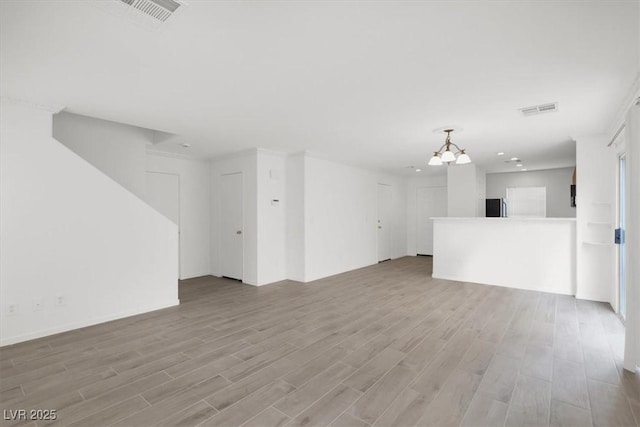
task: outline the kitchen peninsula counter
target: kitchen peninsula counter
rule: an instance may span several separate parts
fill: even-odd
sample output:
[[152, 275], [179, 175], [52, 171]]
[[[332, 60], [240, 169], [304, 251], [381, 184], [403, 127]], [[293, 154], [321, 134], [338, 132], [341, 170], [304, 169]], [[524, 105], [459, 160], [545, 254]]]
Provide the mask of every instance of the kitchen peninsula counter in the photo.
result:
[[575, 295], [576, 285], [576, 218], [480, 218], [476, 217], [458, 218], [434, 218], [434, 238], [433, 277], [436, 278], [501, 286], [562, 294]]

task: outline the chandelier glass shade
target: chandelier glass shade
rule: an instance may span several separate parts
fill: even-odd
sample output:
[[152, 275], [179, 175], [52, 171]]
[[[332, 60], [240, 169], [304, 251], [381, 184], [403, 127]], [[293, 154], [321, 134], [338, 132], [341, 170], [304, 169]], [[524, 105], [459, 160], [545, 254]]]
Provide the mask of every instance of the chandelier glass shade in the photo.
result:
[[435, 151], [428, 164], [429, 166], [438, 166], [445, 163], [448, 164], [455, 161], [456, 164], [466, 164], [471, 163], [470, 157], [466, 154], [464, 149], [460, 149], [457, 145], [450, 140], [450, 133], [454, 131], [454, 129], [446, 129], [443, 131], [447, 134], [445, 142], [436, 153]]
[[439, 166], [443, 164], [442, 160], [438, 152], [434, 152], [434, 154], [431, 158], [428, 164], [428, 165], [433, 166]]

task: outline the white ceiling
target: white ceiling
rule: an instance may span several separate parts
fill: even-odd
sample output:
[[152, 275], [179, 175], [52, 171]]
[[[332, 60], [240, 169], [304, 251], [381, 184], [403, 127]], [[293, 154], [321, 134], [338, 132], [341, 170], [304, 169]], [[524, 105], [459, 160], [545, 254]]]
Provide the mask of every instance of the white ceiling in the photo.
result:
[[[81, 1], [3, 1], [1, 2], [1, 88], [3, 96], [66, 107], [68, 111], [163, 131], [177, 136], [164, 139], [156, 148], [185, 153], [179, 142], [190, 142], [189, 155], [211, 157], [254, 147], [288, 151], [309, 150], [339, 160], [402, 173], [406, 165], [425, 166], [431, 152], [439, 147], [445, 138], [431, 130], [453, 123], [465, 129], [452, 137], [481, 166], [492, 172], [516, 170], [494, 154], [498, 151], [521, 158], [528, 170], [575, 165], [575, 146], [571, 137], [606, 132], [639, 70], [639, 3], [635, 1], [444, 1], [440, 2], [394, 1], [349, 2], [339, 1], [189, 1], [190, 7], [160, 32], [151, 32]], [[559, 112], [524, 118], [517, 108], [558, 101]]]

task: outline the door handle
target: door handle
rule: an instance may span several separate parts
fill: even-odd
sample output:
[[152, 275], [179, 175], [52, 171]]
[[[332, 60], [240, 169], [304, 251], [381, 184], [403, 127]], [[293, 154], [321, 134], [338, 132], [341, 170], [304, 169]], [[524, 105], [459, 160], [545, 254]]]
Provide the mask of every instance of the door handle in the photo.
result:
[[236, 233], [237, 235], [241, 235], [242, 234], [242, 230], [237, 230]]

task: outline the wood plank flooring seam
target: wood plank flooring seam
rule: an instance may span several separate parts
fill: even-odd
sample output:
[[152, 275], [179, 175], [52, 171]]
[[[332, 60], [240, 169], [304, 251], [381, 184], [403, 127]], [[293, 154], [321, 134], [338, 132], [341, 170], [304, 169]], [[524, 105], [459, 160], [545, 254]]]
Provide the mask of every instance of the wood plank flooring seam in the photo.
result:
[[[442, 392], [447, 382], [451, 377], [456, 368], [461, 364], [464, 357], [471, 349], [467, 349], [462, 356], [456, 366], [452, 368], [452, 372], [448, 376], [448, 378], [444, 381], [443, 385], [433, 397], [432, 396], [431, 402], [435, 401]], [[437, 358], [438, 354], [436, 354], [430, 363], [425, 366], [416, 376], [416, 379], [420, 377], [428, 368], [429, 365]], [[464, 333], [461, 327], [454, 334], [454, 335], [449, 338], [448, 343], [449, 345], [456, 335]], [[440, 351], [439, 353], [445, 351], [446, 345]], [[405, 388], [405, 389], [411, 387], [411, 382]], [[466, 415], [466, 409], [465, 412], [460, 420], [464, 419], [464, 415]], [[377, 418], [379, 419], [384, 415], [382, 414]], [[392, 405], [389, 405], [388, 409]], [[375, 420], [374, 423], [375, 424], [377, 420]]]
[[279, 410], [274, 406], [276, 404], [272, 404], [270, 407], [277, 411], [285, 416], [289, 417], [287, 416], [289, 415], [287, 415], [283, 412]]
[[[318, 402], [324, 397], [331, 393], [331, 392], [336, 386], [340, 385], [344, 385], [341, 381], [339, 383], [329, 389], [324, 393], [314, 400], [310, 402], [307, 406], [294, 415], [290, 416], [286, 414], [288, 416], [293, 420], [307, 409], [312, 406], [316, 403]], [[272, 404], [271, 406], [273, 406], [277, 410], [274, 405], [278, 404], [282, 399], [280, 399]], [[345, 387], [349, 387], [347, 386], [345, 384]], [[281, 411], [278, 411], [281, 412], [285, 414]]]
[[[469, 405], [466, 409], [461, 419], [462, 420], [464, 420], [471, 407], [471, 405]], [[492, 365], [494, 358], [495, 360], [496, 353], [494, 352], [487, 366], [491, 366], [491, 363]], [[483, 374], [482, 377], [478, 385], [478, 388], [474, 394], [475, 395], [480, 388], [481, 383], [485, 376]], [[485, 372], [486, 374], [486, 369]]]
[[[353, 404], [349, 406], [332, 421], [332, 422], [336, 420], [346, 413], [348, 413], [349, 409], [356, 403], [354, 402]], [[349, 413], [350, 417], [351, 417], [367, 425], [371, 425], [371, 424], [361, 419], [354, 415], [350, 414]]]
[[[518, 375], [518, 379], [513, 391], [512, 397], [510, 401], [505, 419], [505, 426], [506, 426], [510, 416], [513, 409], [513, 404], [514, 398], [513, 396], [517, 390], [518, 384], [521, 381], [522, 377], [526, 377], [526, 376], [519, 373]], [[545, 419], [546, 418], [548, 427], [550, 420], [550, 401], [548, 406], [547, 404]], [[533, 377], [528, 377], [536, 380], [543, 381]], [[543, 427], [537, 424], [531, 424], [540, 427]]]
[[175, 379], [178, 378], [174, 376], [169, 373], [165, 370], [161, 370], [163, 371], [159, 371], [165, 373], [167, 375], [172, 379]]
[[[92, 417], [101, 412], [104, 412], [115, 407], [116, 407], [126, 401], [137, 397], [146, 403], [150, 407], [154, 406], [148, 402], [140, 393], [136, 395], [132, 396], [119, 401], [115, 402], [111, 405], [105, 408], [99, 409], [75, 421], [71, 424], [79, 425], [86, 419]], [[128, 414], [126, 418], [132, 415], [141, 411], [139, 411]]]
[[[637, 425], [640, 408], [640, 377], [621, 373], [621, 354], [624, 329], [607, 304], [543, 293], [430, 278], [431, 259], [402, 258], [302, 285], [286, 281], [258, 289], [209, 277], [180, 282], [180, 306], [102, 324], [0, 349], [0, 399], [20, 405], [61, 405], [62, 424], [76, 423], [80, 415], [88, 420], [112, 420], [120, 426], [183, 423], [208, 425], [219, 422], [250, 427], [262, 422], [277, 425], [302, 423], [305, 413], [311, 423], [321, 421], [339, 427], [349, 424], [360, 426], [412, 425], [433, 422], [469, 425], [473, 419], [489, 421], [492, 426], [536, 421], [543, 425], [568, 422]], [[105, 411], [105, 404], [136, 412], [129, 422]], [[155, 406], [144, 396], [158, 385], [184, 376], [183, 380], [150, 393]], [[218, 367], [232, 369], [212, 382], [204, 381], [205, 372], [217, 375]], [[384, 353], [381, 360], [361, 371], [357, 381], [345, 379]], [[118, 400], [118, 389], [136, 381], [144, 381], [131, 388]], [[530, 392], [542, 399], [535, 405], [523, 403]], [[283, 397], [271, 402], [267, 394], [272, 391]], [[427, 396], [412, 389], [417, 383]], [[202, 379], [193, 371], [203, 367]], [[68, 387], [70, 393], [54, 395]], [[82, 387], [95, 378], [99, 382]], [[311, 388], [322, 386], [315, 394]]]
[[[396, 397], [396, 399], [394, 399], [389, 404], [385, 409], [373, 423], [374, 423], [379, 419], [384, 416], [384, 414], [391, 406], [395, 400], [401, 395], [404, 390], [410, 388], [415, 381], [421, 376], [423, 372], [425, 372], [438, 356], [440, 354], [444, 351], [445, 351], [446, 345], [440, 351], [435, 354], [431, 361], [424, 366], [418, 373], [416, 373], [414, 380], [408, 383], [403, 389]], [[462, 333], [462, 328], [459, 328], [454, 334], [454, 335], [449, 338], [448, 343], [449, 343], [454, 339], [457, 334]], [[444, 387], [442, 387], [433, 397], [432, 401], [436, 399]], [[454, 313], [451, 313], [450, 315], [446, 317], [447, 320], [454, 316]], [[463, 356], [464, 358], [464, 353], [460, 360], [456, 365], [456, 368], [461, 363]], [[475, 310], [472, 312], [468, 313], [466, 317], [471, 315]], [[430, 334], [430, 333], [424, 337], [423, 342]], [[477, 307], [476, 310], [478, 309]]]

